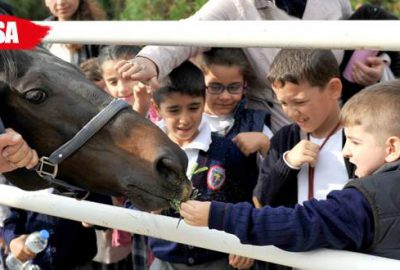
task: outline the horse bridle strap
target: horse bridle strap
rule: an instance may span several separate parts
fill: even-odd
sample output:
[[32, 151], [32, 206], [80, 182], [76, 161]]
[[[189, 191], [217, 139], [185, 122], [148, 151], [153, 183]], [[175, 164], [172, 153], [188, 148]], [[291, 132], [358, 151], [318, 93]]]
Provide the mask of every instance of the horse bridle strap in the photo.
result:
[[43, 178], [48, 181], [50, 185], [60, 186], [67, 189], [72, 192], [86, 192], [86, 190], [72, 185], [62, 180], [56, 178], [58, 171], [58, 165], [81, 147], [119, 112], [124, 109], [131, 106], [123, 100], [114, 99], [85, 125], [75, 136], [53, 152], [49, 157], [41, 157], [35, 169], [38, 174]]

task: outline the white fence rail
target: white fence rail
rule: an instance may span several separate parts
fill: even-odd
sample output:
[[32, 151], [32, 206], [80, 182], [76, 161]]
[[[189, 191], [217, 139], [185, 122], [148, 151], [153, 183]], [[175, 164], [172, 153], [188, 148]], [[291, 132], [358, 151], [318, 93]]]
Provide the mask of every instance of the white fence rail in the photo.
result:
[[83, 221], [102, 226], [119, 229], [131, 232], [187, 244], [228, 253], [232, 253], [303, 269], [339, 270], [383, 270], [400, 269], [400, 261], [351, 252], [332, 250], [318, 250], [310, 252], [295, 253], [283, 251], [277, 248], [270, 246], [263, 247], [240, 244], [238, 239], [232, 235], [217, 231], [189, 226], [182, 222], [177, 227], [178, 219], [137, 211], [85, 201], [81, 201], [51, 194], [34, 192], [26, 192], [12, 186], [0, 185], [0, 204], [79, 221]]
[[45, 37], [44, 42], [70, 43], [118, 44], [155, 45], [186, 45], [232, 47], [303, 47], [332, 49], [353, 48], [368, 48], [382, 50], [400, 50], [400, 21], [189, 21], [110, 21], [84, 22], [80, 21], [56, 22], [35, 22], [44, 25], [50, 25], [52, 29], [47, 37]]

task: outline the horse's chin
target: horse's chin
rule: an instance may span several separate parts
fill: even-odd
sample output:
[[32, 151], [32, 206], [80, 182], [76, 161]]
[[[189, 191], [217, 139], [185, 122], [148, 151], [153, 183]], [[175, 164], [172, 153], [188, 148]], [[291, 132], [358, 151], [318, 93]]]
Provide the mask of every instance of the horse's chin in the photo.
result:
[[152, 211], [157, 211], [165, 209], [170, 207], [170, 203], [171, 199], [167, 198], [169, 197], [160, 196], [156, 194], [152, 193], [140, 188], [134, 187], [130, 187], [129, 191], [125, 192], [125, 197], [129, 199], [131, 201], [135, 208], [139, 209], [139, 210], [151, 212]]

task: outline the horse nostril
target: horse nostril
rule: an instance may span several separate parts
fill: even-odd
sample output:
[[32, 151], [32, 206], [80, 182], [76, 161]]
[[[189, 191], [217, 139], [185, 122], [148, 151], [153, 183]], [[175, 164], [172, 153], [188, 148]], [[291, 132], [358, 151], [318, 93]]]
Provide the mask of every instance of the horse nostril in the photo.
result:
[[155, 169], [162, 177], [163, 178], [167, 180], [176, 182], [179, 180], [180, 170], [182, 170], [181, 166], [166, 156], [162, 156], [156, 161], [155, 165]]

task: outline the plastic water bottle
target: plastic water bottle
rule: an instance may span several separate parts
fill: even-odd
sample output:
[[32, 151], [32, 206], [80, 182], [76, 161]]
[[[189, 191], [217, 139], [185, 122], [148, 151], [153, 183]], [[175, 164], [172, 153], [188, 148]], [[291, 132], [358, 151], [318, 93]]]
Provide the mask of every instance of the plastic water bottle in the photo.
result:
[[[49, 234], [47, 230], [42, 230], [35, 232], [31, 233], [27, 238], [25, 242], [26, 247], [31, 251], [36, 254], [44, 250], [48, 243]], [[40, 266], [32, 264], [32, 261], [21, 262], [20, 260], [16, 258], [10, 253], [6, 259], [6, 264], [9, 270], [40, 270]]]

